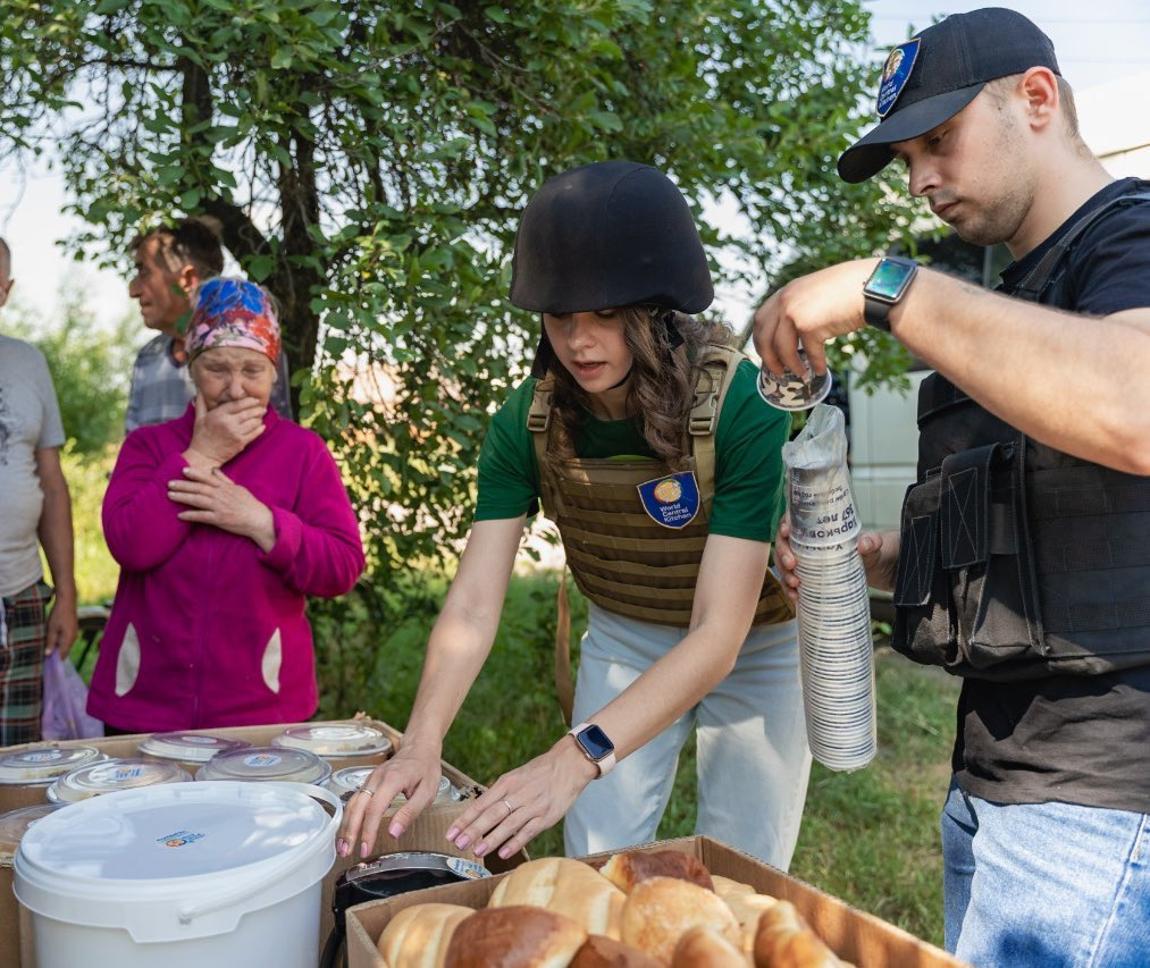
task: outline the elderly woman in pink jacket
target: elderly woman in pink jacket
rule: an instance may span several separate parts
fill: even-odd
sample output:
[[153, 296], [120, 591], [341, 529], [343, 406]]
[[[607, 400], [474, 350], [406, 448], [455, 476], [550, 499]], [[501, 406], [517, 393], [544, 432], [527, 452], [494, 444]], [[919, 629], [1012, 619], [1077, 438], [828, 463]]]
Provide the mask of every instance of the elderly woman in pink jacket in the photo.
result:
[[123, 570], [91, 685], [88, 709], [114, 732], [165, 731], [307, 720], [318, 707], [312, 636], [305, 612], [307, 596], [333, 597], [349, 592], [365, 567], [356, 517], [334, 462], [320, 436], [278, 416], [268, 405], [280, 349], [280, 327], [268, 296], [257, 284], [219, 277], [201, 285], [186, 341], [197, 396], [182, 418], [132, 431], [123, 445], [103, 503], [103, 525], [108, 546]]

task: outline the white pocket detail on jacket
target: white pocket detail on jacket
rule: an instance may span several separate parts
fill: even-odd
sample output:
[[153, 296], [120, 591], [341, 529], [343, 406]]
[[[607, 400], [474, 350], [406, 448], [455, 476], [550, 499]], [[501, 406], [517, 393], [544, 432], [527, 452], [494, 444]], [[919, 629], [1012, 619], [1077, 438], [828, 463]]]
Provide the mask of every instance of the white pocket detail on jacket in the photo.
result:
[[120, 698], [127, 694], [133, 687], [138, 679], [140, 668], [141, 651], [138, 635], [133, 625], [129, 623], [126, 629], [117, 658], [115, 685], [115, 695]]
[[280, 631], [278, 627], [269, 640], [262, 659], [262, 676], [265, 683], [272, 692], [278, 694], [280, 690], [280, 673], [282, 662], [282, 643]]

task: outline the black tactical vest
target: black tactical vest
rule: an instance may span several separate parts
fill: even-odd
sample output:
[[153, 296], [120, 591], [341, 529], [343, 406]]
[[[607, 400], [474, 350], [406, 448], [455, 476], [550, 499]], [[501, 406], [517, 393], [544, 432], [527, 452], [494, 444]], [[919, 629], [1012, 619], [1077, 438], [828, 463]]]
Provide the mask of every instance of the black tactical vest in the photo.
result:
[[[941, 665], [956, 675], [1002, 681], [1037, 678], [1058, 674], [1095, 675], [1150, 663], [1150, 478], [1118, 472], [1039, 444], [990, 413], [939, 374], [932, 374], [921, 385], [918, 408], [919, 482], [908, 489], [902, 510], [900, 554], [893, 599], [897, 607], [892, 646], [918, 662]], [[1066, 255], [1085, 230], [1121, 205], [1150, 201], [1150, 193], [1120, 195], [1080, 218], [1008, 296], [1066, 308]]]

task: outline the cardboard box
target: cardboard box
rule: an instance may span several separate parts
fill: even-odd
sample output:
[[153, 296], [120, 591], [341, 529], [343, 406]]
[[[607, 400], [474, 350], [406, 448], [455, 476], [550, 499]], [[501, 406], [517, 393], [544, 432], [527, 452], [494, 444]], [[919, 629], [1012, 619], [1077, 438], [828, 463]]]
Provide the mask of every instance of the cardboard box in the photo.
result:
[[[645, 851], [675, 849], [697, 856], [712, 873], [752, 885], [756, 890], [792, 902], [818, 935], [842, 958], [861, 968], [957, 968], [963, 964], [943, 951], [878, 918], [854, 909], [845, 903], [717, 841], [703, 836], [668, 841], [637, 848]], [[384, 928], [396, 913], [409, 906], [425, 902], [454, 903], [478, 909], [485, 906], [502, 876], [413, 892], [352, 907], [347, 915], [349, 968], [387, 968], [375, 947]]]
[[[382, 826], [372, 857], [398, 850], [429, 850], [465, 856], [444, 838], [446, 830], [467, 805], [466, 801], [437, 805], [427, 808], [398, 842], [386, 832], [386, 824]], [[20, 927], [27, 922], [28, 914], [17, 902], [12, 889], [14, 855], [0, 847], [0, 966], [20, 965], [24, 968], [35, 968], [35, 963], [27, 944], [21, 944], [21, 937], [27, 939], [31, 934]], [[7, 754], [33, 746], [95, 746], [111, 757], [138, 757], [138, 746], [150, 733], [99, 739], [31, 744], [0, 748], [0, 752]], [[270, 745], [272, 739], [294, 724], [278, 724], [254, 727], [238, 727], [193, 731], [248, 741], [254, 746]], [[11, 786], [0, 786], [0, 813], [45, 802], [47, 787]], [[323, 883], [321, 942], [332, 928], [331, 899], [335, 881], [347, 869], [361, 860], [353, 856], [345, 859], [338, 858]], [[444, 762], [442, 768], [455, 787], [472, 799], [482, 789], [472, 777]], [[403, 734], [385, 723], [365, 717], [356, 717], [356, 721], [379, 728], [398, 749]], [[335, 768], [382, 763], [387, 757], [377, 755], [364, 757], [346, 757], [332, 762]]]

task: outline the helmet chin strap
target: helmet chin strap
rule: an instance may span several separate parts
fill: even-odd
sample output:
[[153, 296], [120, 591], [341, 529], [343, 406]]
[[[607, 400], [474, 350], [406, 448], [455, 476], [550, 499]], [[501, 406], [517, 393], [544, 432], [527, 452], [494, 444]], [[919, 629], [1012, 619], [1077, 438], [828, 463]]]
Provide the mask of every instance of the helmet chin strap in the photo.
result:
[[622, 386], [627, 382], [630, 377], [634, 367], [633, 361], [632, 364], [622, 379], [615, 384], [608, 388], [608, 390], [613, 390]]

